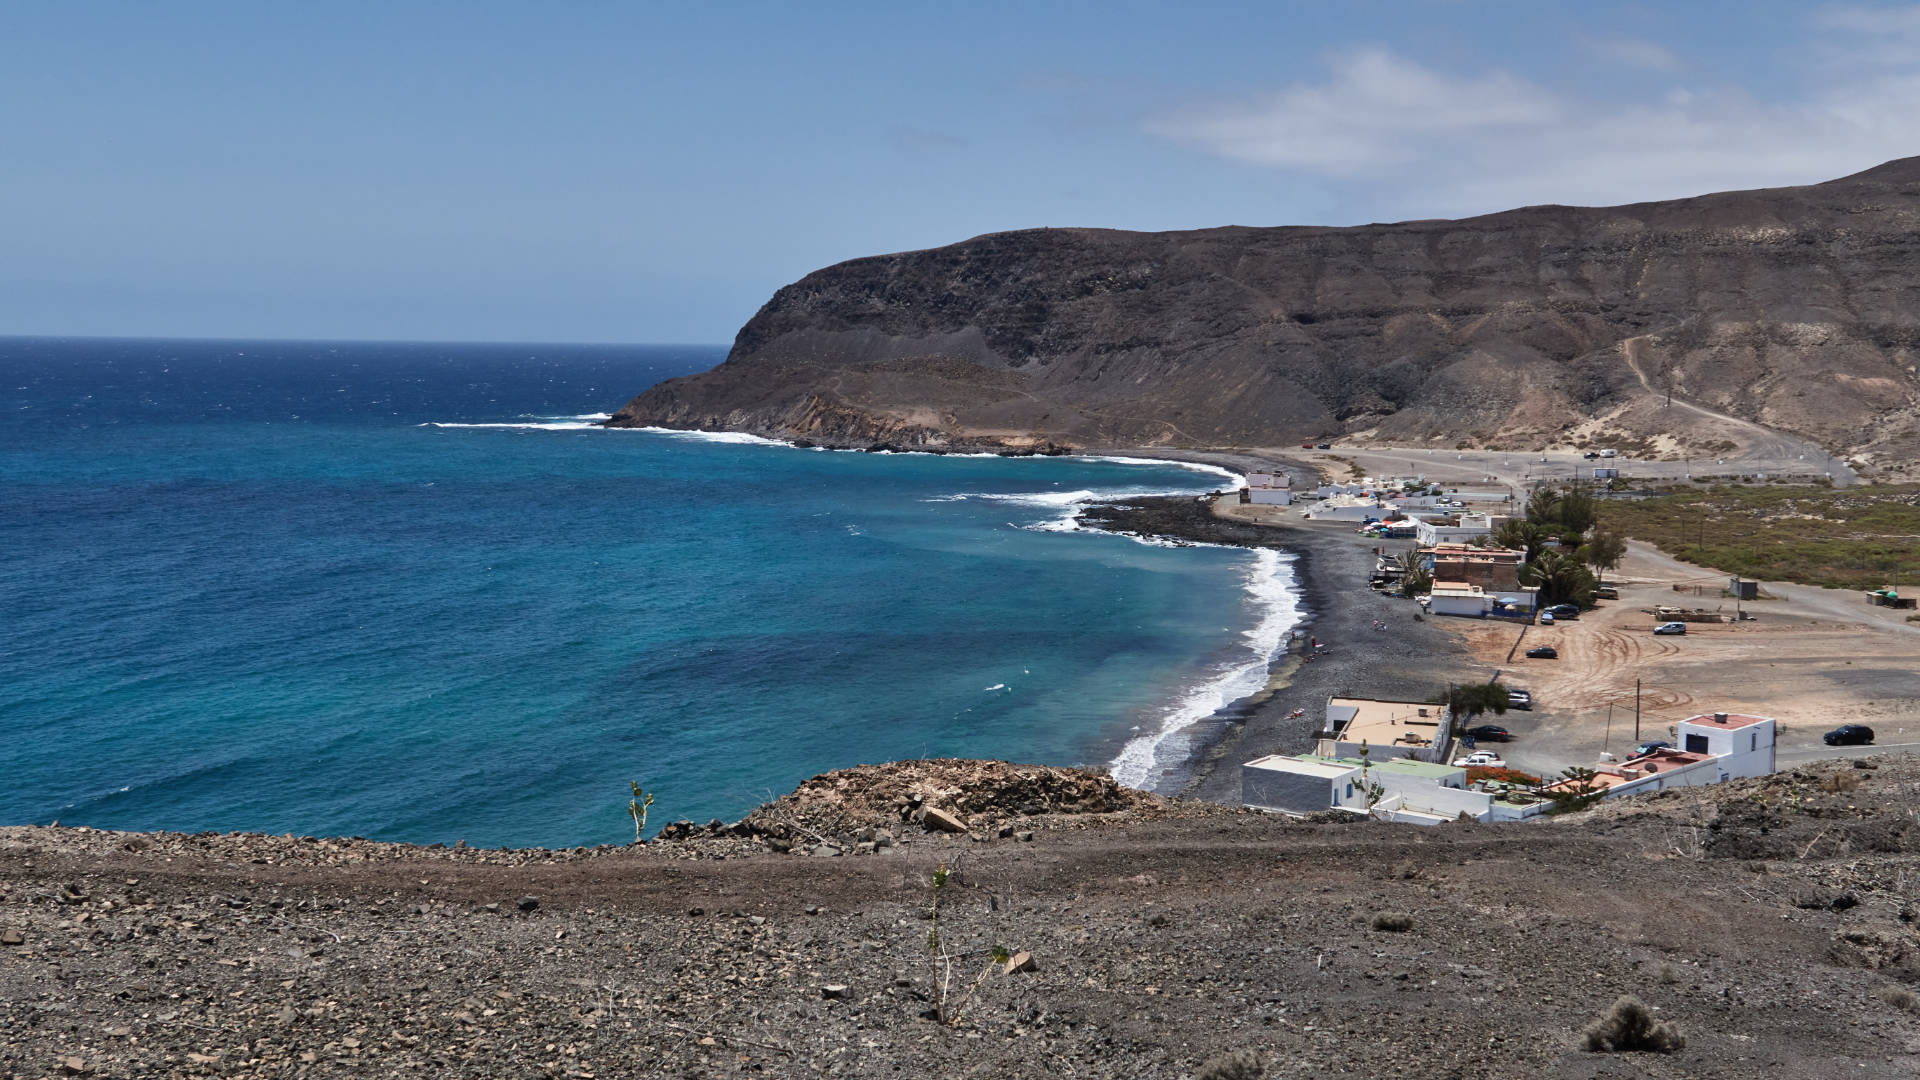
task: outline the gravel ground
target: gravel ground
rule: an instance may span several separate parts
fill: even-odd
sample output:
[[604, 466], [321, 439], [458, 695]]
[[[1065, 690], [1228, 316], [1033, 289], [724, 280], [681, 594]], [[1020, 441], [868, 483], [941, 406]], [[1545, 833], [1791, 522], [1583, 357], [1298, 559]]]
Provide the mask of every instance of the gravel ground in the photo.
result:
[[[52, 826], [0, 829], [0, 1076], [962, 1076], [1193, 1077], [1222, 1054], [1246, 1052], [1273, 1077], [1909, 1076], [1920, 1063], [1920, 1022], [1889, 988], [1920, 983], [1914, 885], [1920, 865], [1920, 766], [1904, 757], [1867, 770], [1846, 763], [1701, 791], [1664, 793], [1541, 824], [1441, 827], [1309, 823], [1139, 795], [1102, 813], [1027, 812], [1013, 802], [1050, 789], [1079, 806], [1098, 782], [1030, 769], [1000, 785], [1014, 796], [973, 799], [969, 834], [931, 832], [900, 805], [960, 800], [1016, 766], [922, 763], [825, 782], [839, 818], [788, 804], [791, 821], [892, 822], [899, 839], [866, 855], [779, 852], [731, 827], [640, 848], [503, 852], [257, 836], [132, 835]], [[1687, 1038], [1678, 1054], [1590, 1054], [1579, 1033], [1621, 993], [1637, 994]], [[934, 871], [950, 867], [938, 923], [964, 1010], [957, 1024], [936, 1022], [928, 947]], [[1033, 970], [1007, 974], [992, 947], [1031, 954]]]

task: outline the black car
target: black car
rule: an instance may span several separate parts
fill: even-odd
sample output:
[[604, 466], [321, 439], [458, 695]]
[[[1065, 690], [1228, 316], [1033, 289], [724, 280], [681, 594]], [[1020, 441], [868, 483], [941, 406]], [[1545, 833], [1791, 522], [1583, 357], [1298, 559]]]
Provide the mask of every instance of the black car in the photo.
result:
[[1465, 735], [1477, 742], [1484, 741], [1504, 742], [1511, 740], [1512, 736], [1505, 728], [1495, 725], [1480, 725], [1466, 730]]
[[1545, 608], [1546, 613], [1551, 614], [1556, 620], [1569, 619], [1577, 619], [1580, 614], [1580, 609], [1577, 604], [1567, 603], [1561, 603]]
[[1595, 451], [1588, 451], [1583, 455], [1586, 460], [1594, 460], [1600, 457], [1599, 453]]
[[1507, 688], [1509, 708], [1531, 711], [1532, 701], [1529, 690], [1514, 688]]
[[1857, 745], [1872, 745], [1875, 737], [1872, 729], [1864, 725], [1847, 724], [1823, 735], [1823, 741], [1830, 746]]
[[1557, 649], [1551, 646], [1540, 646], [1527, 650], [1524, 655], [1528, 658], [1545, 659], [1558, 659]]
[[1669, 748], [1672, 744], [1661, 740], [1650, 740], [1640, 743], [1629, 756], [1633, 758], [1644, 756], [1658, 749]]

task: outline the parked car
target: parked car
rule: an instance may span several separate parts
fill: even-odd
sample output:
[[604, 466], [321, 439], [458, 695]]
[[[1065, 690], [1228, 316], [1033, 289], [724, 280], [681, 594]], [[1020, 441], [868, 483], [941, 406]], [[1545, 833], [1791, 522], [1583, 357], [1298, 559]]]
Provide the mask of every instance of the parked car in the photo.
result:
[[1644, 756], [1658, 749], [1669, 748], [1671, 743], [1661, 740], [1650, 740], [1640, 743], [1629, 756], [1635, 758]]
[[1526, 651], [1525, 656], [1529, 658], [1540, 659], [1558, 659], [1557, 649], [1551, 646], [1539, 646]]
[[1872, 745], [1875, 737], [1872, 729], [1864, 725], [1847, 724], [1823, 735], [1823, 741], [1830, 746], [1855, 745]]
[[1652, 632], [1656, 635], [1684, 635], [1686, 631], [1686, 626], [1684, 622], [1670, 621], [1656, 625]]
[[1545, 611], [1556, 619], [1577, 619], [1581, 613], [1578, 605], [1570, 603], [1562, 603], [1548, 607]]
[[1508, 687], [1507, 691], [1508, 695], [1508, 704], [1510, 708], [1531, 711], [1532, 702], [1529, 690]]
[[1596, 598], [1601, 599], [1610, 599], [1617, 600], [1619, 597], [1618, 589], [1613, 586], [1602, 585], [1597, 587], [1595, 591]]
[[1332, 445], [1328, 443], [1317, 444], [1317, 449], [1324, 450], [1328, 450], [1332, 449]]
[[1512, 736], [1506, 728], [1496, 725], [1480, 725], [1466, 730], [1464, 734], [1477, 742], [1484, 741], [1504, 742], [1511, 740]]
[[1506, 763], [1498, 754], [1490, 751], [1480, 751], [1463, 757], [1455, 759], [1451, 763], [1453, 767], [1480, 767], [1503, 768]]
[[1598, 459], [1600, 456], [1599, 452], [1595, 451], [1588, 451], [1583, 456], [1585, 459], [1590, 460]]
[[1555, 617], [1553, 613], [1549, 612], [1542, 612], [1539, 617], [1539, 621], [1541, 625], [1552, 625], [1555, 621]]

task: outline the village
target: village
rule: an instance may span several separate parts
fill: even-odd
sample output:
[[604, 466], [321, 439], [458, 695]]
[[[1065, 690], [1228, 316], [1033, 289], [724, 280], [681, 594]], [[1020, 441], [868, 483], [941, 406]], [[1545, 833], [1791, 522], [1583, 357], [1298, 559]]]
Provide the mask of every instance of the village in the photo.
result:
[[[1311, 752], [1262, 754], [1240, 765], [1240, 802], [1249, 808], [1293, 815], [1358, 815], [1411, 824], [1517, 821], [1640, 794], [1767, 775], [1782, 767], [1780, 738], [1791, 729], [1794, 760], [1874, 749], [1874, 730], [1862, 724], [1807, 724], [1800, 708], [1789, 726], [1745, 701], [1719, 700], [1697, 675], [1681, 690], [1668, 681], [1687, 644], [1765, 654], [1775, 645], [1764, 634], [1794, 631], [1807, 640], [1871, 627], [1825, 626], [1799, 612], [1758, 627], [1754, 607], [1782, 609], [1787, 588], [1762, 593], [1759, 583], [1674, 563], [1606, 532], [1599, 511], [1620, 469], [1604, 459], [1576, 480], [1527, 488], [1486, 477], [1439, 483], [1422, 476], [1358, 477], [1298, 490], [1284, 471], [1253, 471], [1239, 497], [1222, 499], [1215, 513], [1250, 522], [1357, 531], [1378, 544], [1368, 580], [1350, 586], [1401, 599], [1414, 618], [1445, 621], [1493, 668], [1490, 679], [1468, 674], [1431, 700], [1386, 700], [1344, 690], [1311, 707], [1318, 714]], [[1888, 588], [1854, 601], [1864, 622], [1894, 626], [1877, 610], [1909, 608], [1913, 602]], [[1309, 637], [1298, 644], [1308, 662], [1330, 646]], [[1537, 702], [1534, 670], [1545, 676], [1546, 698]], [[1811, 657], [1817, 670], [1853, 661]], [[1854, 714], [1831, 708], [1814, 713], [1843, 718]], [[1630, 562], [1632, 573], [1610, 574]]]

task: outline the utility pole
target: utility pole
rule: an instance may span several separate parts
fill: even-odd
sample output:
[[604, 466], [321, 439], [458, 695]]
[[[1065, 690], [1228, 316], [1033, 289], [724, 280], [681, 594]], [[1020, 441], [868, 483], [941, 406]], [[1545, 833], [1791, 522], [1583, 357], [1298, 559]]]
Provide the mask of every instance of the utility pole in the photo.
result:
[[1635, 710], [1635, 738], [1637, 746], [1641, 740], [1641, 680], [1637, 678], [1636, 683]]

